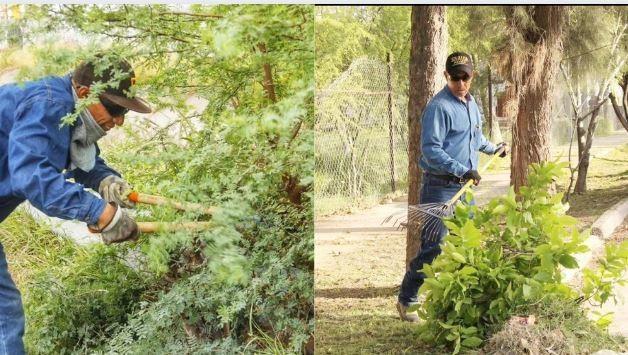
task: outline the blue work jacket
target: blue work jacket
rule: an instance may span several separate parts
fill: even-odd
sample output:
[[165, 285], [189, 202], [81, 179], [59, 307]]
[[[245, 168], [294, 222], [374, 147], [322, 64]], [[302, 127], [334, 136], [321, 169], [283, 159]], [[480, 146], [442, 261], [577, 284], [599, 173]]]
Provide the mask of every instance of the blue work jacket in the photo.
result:
[[[97, 190], [100, 181], [110, 174], [121, 176], [114, 170], [108, 167], [97, 151], [96, 165], [89, 173], [78, 169], [67, 171], [70, 161], [69, 156], [71, 135], [75, 126], [61, 125], [61, 118], [74, 111], [75, 104], [72, 92], [70, 77], [47, 77], [43, 79], [22, 84], [8, 84], [0, 87], [0, 221], [4, 220], [22, 201], [27, 200], [34, 206], [49, 216], [83, 221], [94, 225], [106, 206], [105, 201], [84, 190], [84, 186]], [[75, 183], [66, 180], [74, 177]]]
[[478, 170], [478, 150], [488, 154], [494, 154], [496, 146], [485, 138], [482, 132], [482, 118], [474, 98], [468, 93], [465, 102], [454, 96], [446, 85], [443, 89], [434, 96], [427, 105], [422, 116], [421, 147], [422, 153], [419, 164], [423, 171], [437, 175], [454, 175], [461, 178], [468, 170]]

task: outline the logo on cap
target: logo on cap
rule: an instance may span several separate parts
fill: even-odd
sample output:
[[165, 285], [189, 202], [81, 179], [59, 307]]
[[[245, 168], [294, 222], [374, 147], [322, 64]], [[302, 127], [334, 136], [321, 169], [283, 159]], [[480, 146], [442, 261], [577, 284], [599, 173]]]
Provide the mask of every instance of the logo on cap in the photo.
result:
[[461, 56], [455, 56], [451, 57], [452, 66], [463, 65], [465, 65], [469, 63], [469, 61], [468, 57], [460, 55]]

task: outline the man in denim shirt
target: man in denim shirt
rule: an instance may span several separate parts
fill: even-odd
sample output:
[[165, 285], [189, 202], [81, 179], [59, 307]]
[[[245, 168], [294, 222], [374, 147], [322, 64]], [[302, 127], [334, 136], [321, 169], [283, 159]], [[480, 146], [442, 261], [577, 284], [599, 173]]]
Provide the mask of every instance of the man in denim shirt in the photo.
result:
[[[25, 199], [47, 215], [64, 219], [85, 221], [92, 232], [99, 232], [105, 244], [137, 239], [138, 231], [137, 223], [120, 207], [133, 207], [124, 197], [128, 184], [100, 158], [96, 141], [114, 126], [123, 124], [125, 114], [130, 110], [145, 113], [152, 111], [144, 102], [131, 96], [129, 90], [135, 79], [131, 66], [124, 60], [107, 58], [103, 55], [96, 55], [94, 60], [82, 62], [72, 74], [64, 77], [48, 77], [21, 85], [11, 84], [0, 87], [0, 223]], [[4, 251], [0, 243], [0, 354], [23, 354], [24, 315], [20, 293], [10, 276]], [[78, 118], [73, 125], [63, 125], [61, 121], [63, 117], [74, 112], [78, 100], [87, 97], [94, 83], [111, 83], [98, 97], [97, 101], [78, 113]], [[99, 191], [104, 200], [84, 190], [84, 186]]]
[[[455, 52], [447, 57], [445, 76], [448, 84], [431, 99], [424, 110], [422, 117], [421, 148], [422, 154], [419, 164], [423, 171], [420, 204], [445, 202], [452, 198], [462, 187], [465, 182], [472, 179], [476, 185], [482, 180], [478, 172], [478, 151], [488, 154], [494, 154], [500, 147], [505, 147], [500, 156], [506, 156], [506, 143], [494, 144], [488, 141], [481, 132], [481, 117], [478, 106], [469, 91], [473, 75], [473, 66], [471, 58], [467, 53]], [[443, 224], [439, 222], [438, 238], [431, 240], [421, 235], [421, 248], [417, 255], [411, 262], [402, 282], [398, 299], [397, 308], [402, 320], [415, 322], [419, 320], [417, 314], [406, 312], [409, 306], [417, 303], [417, 292], [423, 282], [425, 275], [419, 271], [425, 263], [430, 263], [441, 253], [440, 242], [447, 232]]]

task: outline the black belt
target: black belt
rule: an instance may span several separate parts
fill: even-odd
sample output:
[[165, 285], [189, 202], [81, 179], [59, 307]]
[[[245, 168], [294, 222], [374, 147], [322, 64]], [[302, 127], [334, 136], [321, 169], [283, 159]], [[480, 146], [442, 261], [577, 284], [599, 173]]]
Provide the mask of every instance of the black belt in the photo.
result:
[[428, 173], [424, 173], [424, 175], [430, 177], [430, 178], [434, 178], [448, 182], [461, 183], [461, 184], [465, 182], [466, 181], [462, 178], [458, 177], [454, 175], [439, 175]]

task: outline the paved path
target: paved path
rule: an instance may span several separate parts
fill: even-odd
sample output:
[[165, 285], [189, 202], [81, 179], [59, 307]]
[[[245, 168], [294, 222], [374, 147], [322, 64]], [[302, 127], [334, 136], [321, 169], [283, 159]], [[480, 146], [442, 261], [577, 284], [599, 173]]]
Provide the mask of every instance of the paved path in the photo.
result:
[[609, 312], [613, 312], [613, 321], [609, 327], [609, 332], [612, 334], [620, 334], [625, 337], [628, 337], [628, 284], [623, 286], [616, 286], [614, 289], [617, 299], [617, 303], [616, 304], [612, 301], [607, 302], [600, 311], [602, 315]]

